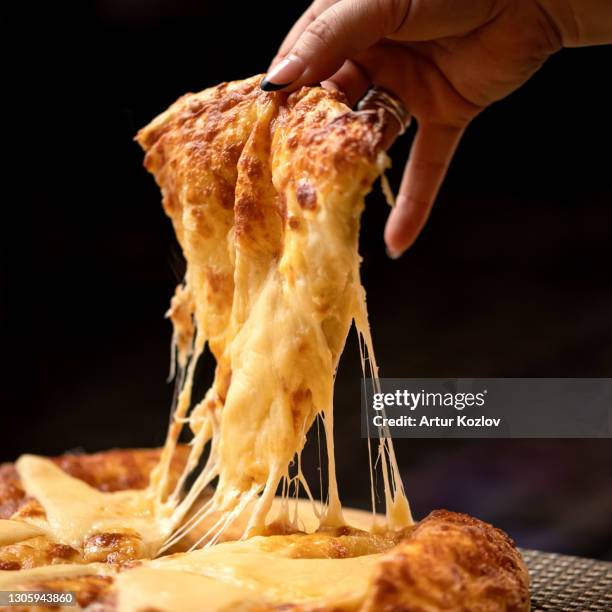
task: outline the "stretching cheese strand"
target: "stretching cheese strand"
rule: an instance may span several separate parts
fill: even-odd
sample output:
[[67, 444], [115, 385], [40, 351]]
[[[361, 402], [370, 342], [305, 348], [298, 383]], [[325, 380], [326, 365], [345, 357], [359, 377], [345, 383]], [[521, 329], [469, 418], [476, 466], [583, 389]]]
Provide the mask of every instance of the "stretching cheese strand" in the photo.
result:
[[[367, 350], [372, 379], [377, 379], [364, 294], [359, 278], [358, 229], [365, 196], [386, 165], [386, 157], [380, 148], [381, 117], [350, 112], [337, 94], [320, 88], [306, 88], [290, 96], [260, 92], [257, 78], [225, 84], [180, 99], [139, 133], [138, 140], [147, 152], [146, 164], [162, 188], [165, 209], [172, 221], [187, 262], [185, 281], [177, 288], [169, 313], [173, 323], [179, 376], [183, 381], [160, 463], [152, 475], [150, 490], [161, 514], [179, 524], [206, 486], [218, 479], [213, 499], [200, 516], [220, 516], [202, 540], [211, 543], [248, 507], [251, 513], [245, 536], [264, 532], [270, 507], [281, 481], [285, 497], [293, 481], [295, 491], [305, 482], [301, 470], [292, 481], [288, 466], [301, 451], [316, 415], [322, 415], [328, 460], [328, 494], [320, 525], [335, 526], [344, 524], [335, 471], [333, 432], [333, 388], [336, 369], [353, 319]], [[382, 438], [379, 450], [385, 493], [388, 526], [397, 530], [412, 523], [390, 439]], [[214, 383], [201, 401], [191, 409], [194, 371], [207, 342], [217, 361]], [[184, 472], [174, 490], [169, 490], [169, 466], [185, 424], [192, 430], [191, 452]], [[183, 487], [208, 446], [207, 460], [185, 497], [181, 499]], [[284, 521], [295, 525], [287, 510]]]

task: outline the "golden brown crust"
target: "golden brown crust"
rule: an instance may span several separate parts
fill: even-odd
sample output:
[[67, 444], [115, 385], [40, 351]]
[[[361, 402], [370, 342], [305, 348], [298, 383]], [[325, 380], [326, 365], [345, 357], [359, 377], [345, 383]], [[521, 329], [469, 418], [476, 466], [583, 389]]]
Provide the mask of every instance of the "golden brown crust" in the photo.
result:
[[[137, 139], [145, 151], [145, 166], [154, 176], [162, 191], [164, 209], [172, 221], [176, 234], [188, 261], [196, 261], [203, 272], [198, 279], [186, 279], [196, 286], [178, 287], [169, 312], [173, 322], [180, 361], [184, 363], [193, 341], [192, 314], [201, 324], [203, 317], [196, 309], [206, 309], [206, 334], [223, 374], [222, 345], [218, 339], [227, 327], [234, 291], [234, 264], [228, 250], [227, 237], [233, 230], [236, 242], [250, 257], [278, 259], [283, 253], [285, 232], [305, 231], [308, 222], [300, 218], [317, 211], [319, 194], [314, 184], [328, 185], [338, 178], [362, 176], [366, 192], [379, 172], [377, 157], [381, 153], [382, 118], [374, 114], [362, 114], [349, 111], [342, 93], [319, 88], [304, 88], [290, 95], [280, 92], [264, 92], [258, 87], [262, 77], [258, 75], [247, 80], [221, 84], [198, 93], [183, 96], [138, 133]], [[300, 209], [299, 214], [288, 215], [286, 197], [288, 184], [294, 190]], [[278, 181], [273, 182], [274, 163], [283, 164]], [[206, 299], [199, 305], [193, 301], [193, 291]], [[224, 396], [222, 385], [215, 385], [218, 394]], [[356, 225], [346, 228], [348, 233], [356, 233]]]
[[491, 611], [521, 612], [529, 610], [529, 578], [527, 568], [513, 542], [505, 533], [491, 525], [466, 515], [438, 509], [420, 522], [404, 541], [386, 555], [376, 569], [366, 600], [362, 608], [363, 612], [395, 611], [399, 612], [470, 611], [486, 612]]
[[45, 535], [40, 535], [10, 545], [0, 546], [0, 570], [14, 570], [27, 569], [61, 563], [76, 563], [81, 562], [81, 554], [72, 547], [52, 541]]
[[[127, 531], [123, 532], [94, 534], [85, 541], [83, 553], [71, 547], [54, 541], [46, 535], [38, 535], [16, 543], [0, 546], [0, 570], [16, 570], [65, 563], [85, 563], [96, 561], [120, 564], [143, 557], [144, 547], [139, 535]], [[92, 454], [67, 454], [51, 459], [65, 472], [99, 490], [105, 492], [133, 489], [143, 489], [147, 486], [150, 472], [159, 460], [160, 449], [139, 449], [125, 450], [116, 449]], [[21, 520], [31, 518], [45, 518], [45, 510], [37, 500], [27, 496], [21, 485], [20, 478], [13, 463], [0, 464], [0, 519]], [[174, 457], [172, 469], [173, 481], [179, 475], [185, 460], [187, 449], [181, 445]]]
[[140, 535], [132, 530], [126, 530], [122, 532], [109, 532], [93, 534], [87, 538], [84, 543], [83, 558], [85, 562], [103, 562], [117, 564], [123, 564], [130, 561], [143, 558], [146, 552], [144, 544]]
[[[133, 489], [144, 489], [148, 483], [149, 474], [159, 459], [160, 451], [156, 449], [132, 449], [128, 450], [115, 449], [91, 454], [67, 454], [51, 458], [63, 471], [99, 490], [105, 492]], [[12, 518], [19, 510], [19, 516], [44, 516], [44, 511], [37, 502], [27, 497], [21, 485], [14, 463], [2, 463], [0, 467], [0, 519]], [[180, 447], [175, 459], [175, 473], [179, 470], [185, 458], [186, 448]]]
[[4, 463], [0, 465], [0, 519], [8, 519], [24, 504], [25, 496], [25, 492], [21, 486], [20, 480], [15, 467], [13, 463]]
[[374, 533], [346, 526], [329, 529], [323, 529], [311, 534], [301, 533], [291, 533], [283, 534], [282, 530], [275, 531], [273, 523], [269, 531], [267, 540], [261, 546], [262, 550], [273, 552], [281, 547], [285, 557], [299, 559], [343, 559], [387, 552], [408, 536], [410, 529], [398, 532], [387, 531], [380, 533]]
[[[133, 489], [143, 489], [147, 486], [150, 472], [159, 460], [160, 451], [156, 449], [116, 449], [109, 451], [91, 454], [67, 454], [52, 459], [63, 471], [99, 490], [105, 492]], [[180, 463], [180, 451], [176, 459]]]

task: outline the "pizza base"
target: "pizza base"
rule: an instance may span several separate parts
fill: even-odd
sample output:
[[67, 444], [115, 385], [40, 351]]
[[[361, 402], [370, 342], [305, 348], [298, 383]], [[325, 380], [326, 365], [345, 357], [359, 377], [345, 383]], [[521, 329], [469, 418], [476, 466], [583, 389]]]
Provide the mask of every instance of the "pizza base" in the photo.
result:
[[[372, 513], [347, 509], [345, 518], [355, 526], [306, 532], [274, 534], [274, 521], [270, 527], [270, 534], [236, 542], [228, 541], [208, 549], [170, 554], [154, 560], [126, 556], [119, 562], [109, 553], [103, 562], [88, 562], [82, 551], [75, 551], [69, 559], [48, 554], [49, 547], [63, 546], [45, 536], [30, 534], [31, 526], [19, 512], [38, 501], [19, 493], [20, 484], [12, 463], [0, 466], [0, 507], [8, 508], [11, 503], [18, 508], [0, 523], [10, 528], [0, 532], [0, 560], [13, 554], [22, 569], [6, 564], [0, 574], [0, 590], [74, 590], [81, 607], [99, 612], [149, 610], [177, 611], [202, 610], [202, 597], [207, 600], [206, 610], [277, 610], [282, 606], [292, 610], [356, 610], [367, 612], [382, 610], [490, 610], [523, 611], [529, 609], [528, 572], [515, 545], [501, 530], [467, 515], [439, 510], [404, 531], [372, 533]], [[70, 455], [52, 460], [66, 471], [102, 490], [122, 490], [131, 483], [144, 487], [159, 450], [122, 450], [90, 455]], [[309, 503], [301, 502], [298, 509], [305, 528], [317, 526]], [[197, 537], [197, 532], [181, 544], [185, 551]], [[37, 550], [37, 555], [23, 552], [28, 545]], [[130, 465], [131, 477], [125, 477], [125, 467]], [[242, 533], [238, 524], [235, 535]], [[22, 610], [46, 609], [30, 607]], [[175, 473], [182, 467], [177, 463]]]

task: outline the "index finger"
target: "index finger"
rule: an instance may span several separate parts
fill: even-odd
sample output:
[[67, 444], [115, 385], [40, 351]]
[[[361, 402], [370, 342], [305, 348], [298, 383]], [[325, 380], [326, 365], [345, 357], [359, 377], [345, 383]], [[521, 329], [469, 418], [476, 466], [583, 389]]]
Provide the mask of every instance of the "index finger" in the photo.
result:
[[309, 25], [314, 21], [328, 8], [340, 0], [315, 0], [295, 23], [283, 41], [276, 55], [270, 64], [270, 68], [280, 61], [285, 56], [289, 53], [300, 36]]

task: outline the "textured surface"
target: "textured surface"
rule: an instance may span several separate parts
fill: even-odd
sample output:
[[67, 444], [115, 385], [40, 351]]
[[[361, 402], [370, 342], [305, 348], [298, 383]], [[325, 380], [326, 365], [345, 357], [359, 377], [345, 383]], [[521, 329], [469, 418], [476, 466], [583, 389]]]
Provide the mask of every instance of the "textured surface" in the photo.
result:
[[522, 554], [531, 574], [531, 590], [532, 612], [545, 611], [608, 612], [612, 609], [612, 563], [583, 558], [523, 549]]
[[[120, 563], [143, 556], [138, 551], [137, 541], [129, 533], [95, 533], [82, 542], [82, 551], [59, 542], [48, 534], [44, 529], [40, 532], [31, 534], [25, 539], [18, 537], [0, 542], [0, 570], [18, 570], [54, 564], [81, 563], [104, 561], [111, 563]], [[51, 459], [54, 463], [69, 475], [86, 483], [98, 491], [106, 493], [131, 489], [140, 490], [146, 487], [150, 471], [159, 459], [160, 451], [156, 449], [116, 449], [92, 454], [67, 454]], [[47, 516], [45, 509], [39, 500], [27, 494], [14, 463], [2, 463], [0, 467], [0, 519], [13, 519], [17, 521], [39, 521], [44, 526]], [[175, 481], [183, 465], [187, 448], [179, 445], [171, 469], [171, 479]]]
[[[153, 472], [152, 483], [160, 502], [179, 498], [166, 485], [167, 462], [187, 419], [194, 435], [186, 471], [194, 470], [207, 443], [212, 451], [198, 474], [198, 487], [204, 487], [219, 477], [210, 511], [230, 513], [209, 536], [214, 540], [221, 536], [224, 528], [259, 494], [246, 531], [261, 534], [278, 485], [284, 479], [283, 491], [308, 484], [290, 474], [290, 465], [305, 445], [306, 435], [317, 415], [321, 415], [328, 442], [329, 501], [321, 519], [328, 526], [342, 524], [333, 457], [333, 384], [338, 363], [353, 319], [373, 360], [364, 294], [359, 275], [358, 233], [364, 198], [387, 163], [381, 146], [383, 115], [350, 111], [341, 94], [320, 87], [304, 88], [290, 95], [261, 91], [261, 75], [183, 96], [138, 133], [137, 139], [146, 151], [145, 165], [162, 189], [164, 209], [171, 219], [187, 264], [184, 282], [178, 286], [169, 312], [175, 331], [180, 390], [159, 468]], [[394, 473], [383, 481], [399, 484], [389, 497], [389, 526], [403, 528], [412, 522], [391, 452], [387, 463]], [[217, 361], [214, 383], [192, 409], [195, 367], [207, 344]], [[198, 489], [192, 489], [173, 515], [179, 517], [197, 497]]]

